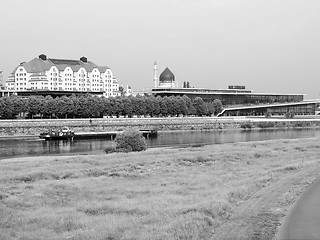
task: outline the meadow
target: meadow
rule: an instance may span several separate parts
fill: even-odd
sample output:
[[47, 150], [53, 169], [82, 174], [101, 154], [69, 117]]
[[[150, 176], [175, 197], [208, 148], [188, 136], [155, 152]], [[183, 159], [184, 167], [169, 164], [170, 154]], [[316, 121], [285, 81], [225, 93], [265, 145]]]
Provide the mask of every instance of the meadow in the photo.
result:
[[300, 194], [318, 178], [320, 149], [319, 138], [299, 140], [284, 140], [186, 147], [187, 148], [170, 148], [148, 149], [142, 152], [83, 155], [51, 156], [7, 159], [0, 161], [0, 239], [10, 240], [15, 239], [27, 240], [48, 239], [100, 239], [108, 240], [129, 239], [273, 239], [284, 218]]

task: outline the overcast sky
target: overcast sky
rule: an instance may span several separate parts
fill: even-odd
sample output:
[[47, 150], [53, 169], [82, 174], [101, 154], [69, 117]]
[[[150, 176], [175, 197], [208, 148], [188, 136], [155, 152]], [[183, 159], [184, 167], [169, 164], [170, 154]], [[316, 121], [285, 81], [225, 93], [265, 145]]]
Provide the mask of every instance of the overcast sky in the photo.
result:
[[75, 59], [85, 56], [96, 64], [110, 67], [118, 81], [124, 85], [129, 84], [135, 90], [146, 90], [153, 87], [153, 62], [158, 61], [158, 76], [167, 66], [173, 72], [180, 85], [186, 80], [194, 87], [221, 89], [231, 85], [244, 85], [255, 92], [298, 93], [307, 94], [306, 99], [320, 98], [320, 0], [89, 0], [1, 0], [0, 15], [0, 70], [4, 71], [6, 77], [21, 61], [29, 61], [43, 53], [52, 58]]

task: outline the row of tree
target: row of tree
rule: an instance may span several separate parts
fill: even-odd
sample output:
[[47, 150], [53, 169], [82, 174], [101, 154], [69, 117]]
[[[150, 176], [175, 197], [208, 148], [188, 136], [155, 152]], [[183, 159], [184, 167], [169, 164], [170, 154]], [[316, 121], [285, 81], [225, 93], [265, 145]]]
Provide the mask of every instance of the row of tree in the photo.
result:
[[123, 116], [127, 117], [138, 116], [148, 116], [152, 117], [165, 116], [185, 116], [189, 115], [204, 116], [209, 116], [218, 114], [222, 109], [222, 104], [220, 100], [215, 100], [212, 102], [204, 102], [202, 98], [198, 97], [192, 100], [186, 96], [157, 97], [149, 96], [109, 97], [111, 98], [92, 96], [88, 94], [79, 96], [73, 95], [69, 97], [65, 96], [53, 98], [50, 96], [30, 96], [26, 98], [22, 98], [17, 96], [4, 97], [0, 98], [0, 118], [5, 119], [13, 119], [19, 117], [34, 118], [35, 116], [43, 118], [82, 118], [110, 116]]

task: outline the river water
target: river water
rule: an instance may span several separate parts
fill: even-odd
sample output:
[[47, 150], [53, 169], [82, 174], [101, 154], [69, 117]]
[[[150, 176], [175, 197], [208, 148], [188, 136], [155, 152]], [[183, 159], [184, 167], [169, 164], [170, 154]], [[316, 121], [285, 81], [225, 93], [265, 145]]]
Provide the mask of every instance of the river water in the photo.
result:
[[[186, 131], [164, 132], [159, 132], [157, 138], [147, 139], [147, 144], [148, 148], [152, 147], [177, 146], [200, 144], [218, 144], [239, 142], [260, 141], [264, 140], [285, 139], [310, 138], [320, 137], [320, 129], [291, 129], [289, 130], [253, 130], [249, 131], [241, 130], [202, 131]], [[98, 139], [70, 141], [46, 141], [36, 138], [31, 138], [27, 139], [0, 139], [0, 159], [28, 156], [54, 155], [65, 154], [88, 153], [102, 153], [107, 146], [111, 146], [115, 144], [114, 141]]]

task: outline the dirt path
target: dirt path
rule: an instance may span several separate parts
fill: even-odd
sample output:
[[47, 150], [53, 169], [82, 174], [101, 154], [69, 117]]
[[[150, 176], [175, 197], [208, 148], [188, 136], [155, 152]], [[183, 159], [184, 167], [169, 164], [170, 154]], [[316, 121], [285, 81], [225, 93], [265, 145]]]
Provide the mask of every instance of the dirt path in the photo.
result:
[[319, 229], [320, 221], [320, 207], [319, 203], [320, 197], [320, 181], [317, 181], [306, 190], [297, 201], [286, 218], [283, 225], [280, 230], [277, 239], [281, 240], [284, 239], [319, 239], [320, 237], [320, 227]]
[[[285, 219], [292, 206], [303, 192], [313, 183], [317, 180], [319, 171], [308, 167], [303, 170], [289, 175], [285, 179], [279, 180], [275, 179], [269, 183], [267, 182], [265, 187], [258, 192], [243, 204], [240, 204], [230, 222], [228, 220], [218, 228], [215, 233], [213, 239], [248, 239], [248, 235], [250, 240], [258, 239], [260, 240], [275, 239], [276, 234]], [[282, 187], [288, 185], [288, 189]]]

